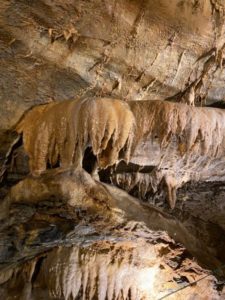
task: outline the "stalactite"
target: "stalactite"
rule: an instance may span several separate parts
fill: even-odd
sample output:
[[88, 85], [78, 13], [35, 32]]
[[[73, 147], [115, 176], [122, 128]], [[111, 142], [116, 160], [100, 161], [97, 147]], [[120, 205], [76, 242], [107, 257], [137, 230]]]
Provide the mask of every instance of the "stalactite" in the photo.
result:
[[[120, 174], [120, 186], [131, 182], [126, 190], [130, 190], [135, 186], [139, 186], [140, 195], [144, 195], [146, 190], [151, 190], [155, 191], [164, 178], [167, 187], [169, 206], [174, 207], [176, 200], [176, 189], [189, 180], [197, 181], [202, 180], [218, 181], [223, 179], [225, 174], [224, 170], [225, 164], [224, 156], [225, 152], [225, 113], [223, 110], [198, 107], [191, 107], [184, 104], [161, 101], [131, 101], [129, 104], [136, 120], [137, 127], [134, 136], [134, 140], [132, 150], [131, 162], [135, 163], [141, 166], [150, 165], [155, 167], [154, 171], [146, 175], [142, 174], [139, 178], [132, 178], [132, 174], [124, 175]], [[148, 188], [145, 187], [144, 177], [147, 181]]]
[[[47, 164], [54, 165], [60, 160], [60, 167], [81, 166], [85, 150], [88, 146], [92, 147], [93, 154], [97, 157], [98, 167], [101, 169], [116, 163], [121, 159], [129, 160], [131, 153], [131, 161], [141, 166], [150, 165], [155, 167], [149, 178], [144, 181], [139, 179], [140, 174], [136, 172], [136, 178], [125, 179], [127, 185], [128, 181], [131, 189], [140, 182], [139, 192], [143, 195], [149, 190], [149, 183], [154, 191], [164, 178], [167, 187], [169, 204], [173, 207], [176, 201], [176, 189], [189, 180], [221, 180], [225, 174], [224, 169], [225, 163], [224, 159], [225, 145], [225, 112], [217, 109], [191, 107], [187, 105], [162, 101], [135, 101], [127, 103], [119, 100], [102, 98], [77, 100], [49, 104], [36, 107], [26, 114], [17, 127], [17, 131], [23, 134], [24, 146], [30, 157], [30, 168], [32, 172], [41, 172], [47, 169]], [[116, 174], [116, 182], [120, 186], [124, 178]], [[140, 158], [140, 152], [144, 159]]]
[[[172, 136], [180, 137], [181, 141], [177, 143], [177, 148], [184, 146], [184, 152], [195, 153], [202, 155], [206, 155], [211, 157], [215, 157], [219, 155], [218, 150], [223, 151], [223, 145], [225, 144], [224, 125], [223, 121], [225, 117], [225, 113], [221, 110], [208, 108], [194, 108], [181, 104], [162, 101], [134, 101], [129, 103], [136, 120], [137, 128], [135, 138], [136, 142], [147, 136], [159, 141], [161, 148], [165, 150], [172, 141]], [[200, 144], [197, 148], [196, 144]], [[180, 154], [182, 157], [182, 149]]]
[[[115, 163], [122, 158], [129, 160], [130, 150], [133, 135], [134, 119], [128, 105], [124, 102], [114, 99], [85, 99], [83, 100], [76, 100], [57, 103], [52, 103], [36, 107], [29, 111], [17, 126], [16, 128], [19, 133], [23, 133], [24, 146], [30, 158], [30, 168], [33, 173], [40, 173], [46, 170], [48, 162], [52, 166], [56, 165], [59, 159], [61, 167], [68, 167], [72, 165], [81, 166], [85, 149], [91, 144], [93, 152], [97, 157], [99, 167], [104, 168]], [[119, 153], [123, 148], [123, 154]]]
[[154, 283], [155, 277], [159, 271], [159, 267], [156, 262], [156, 255], [152, 249], [148, 249], [144, 256], [140, 259], [141, 254], [144, 254], [140, 246], [135, 245], [130, 242], [122, 242], [115, 245], [106, 242], [104, 243], [97, 243], [90, 248], [81, 248], [74, 246], [66, 248], [60, 247], [48, 255], [40, 271], [40, 274], [38, 279], [40, 286], [48, 286], [50, 297], [68, 299], [77, 299], [78, 295], [82, 295], [80, 299], [92, 299], [97, 296], [99, 300], [109, 299], [107, 300], [118, 299], [128, 299], [128, 294], [130, 294], [129, 299], [140, 299], [147, 298], [148, 300], [149, 295], [154, 295]]
[[[217, 292], [213, 289], [214, 279], [212, 276], [207, 276], [202, 282], [200, 279], [208, 273], [196, 264], [197, 263], [186, 257], [185, 250], [182, 246], [175, 244], [164, 232], [154, 232], [147, 229], [143, 224], [137, 223], [135, 229], [131, 221], [121, 230], [125, 235], [120, 241], [116, 240], [112, 241], [93, 241], [86, 245], [80, 245], [60, 246], [52, 250], [44, 255], [42, 264], [38, 267], [32, 260], [14, 271], [14, 275], [8, 288], [13, 286], [18, 289], [18, 286], [23, 287], [22, 295], [28, 299], [35, 298], [39, 299], [40, 295], [45, 295], [44, 299], [61, 299], [70, 300], [77, 299], [90, 300], [94, 299], [105, 300], [118, 300], [131, 299], [129, 300], [158, 299], [166, 295], [170, 292], [171, 286], [174, 290], [178, 290], [187, 283], [191, 284], [187, 288], [182, 291], [179, 296], [183, 299], [193, 294], [201, 295], [204, 299], [208, 294], [217, 299]], [[36, 273], [35, 279], [30, 283], [29, 265], [34, 265]], [[196, 280], [200, 280], [195, 285], [191, 285]]]

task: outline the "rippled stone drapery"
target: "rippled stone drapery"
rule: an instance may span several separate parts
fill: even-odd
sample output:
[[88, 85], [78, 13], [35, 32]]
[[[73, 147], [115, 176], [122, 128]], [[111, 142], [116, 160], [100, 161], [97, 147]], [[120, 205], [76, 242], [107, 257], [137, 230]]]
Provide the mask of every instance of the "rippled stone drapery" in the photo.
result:
[[100, 169], [117, 164], [122, 159], [140, 166], [140, 168], [146, 165], [153, 167], [153, 171], [133, 177], [129, 174], [121, 176], [114, 173], [112, 181], [122, 186], [127, 190], [132, 190], [135, 185], [139, 185], [140, 194], [143, 198], [149, 190], [155, 192], [163, 179], [168, 187], [168, 198], [170, 206], [174, 208], [176, 201], [176, 189], [189, 181], [224, 181], [225, 127], [225, 114], [222, 110], [209, 108], [194, 108], [184, 104], [180, 104], [163, 101], [134, 101], [127, 103], [114, 99], [97, 98], [97, 99], [76, 100], [60, 103], [48, 104], [36, 107], [29, 111], [19, 123], [16, 129], [19, 133], [23, 133], [23, 138], [25, 149], [30, 157], [31, 172], [40, 172], [46, 170], [48, 162], [53, 167], [58, 161], [62, 167], [66, 167], [79, 164], [81, 167], [86, 148], [90, 146], [97, 158], [97, 162]]

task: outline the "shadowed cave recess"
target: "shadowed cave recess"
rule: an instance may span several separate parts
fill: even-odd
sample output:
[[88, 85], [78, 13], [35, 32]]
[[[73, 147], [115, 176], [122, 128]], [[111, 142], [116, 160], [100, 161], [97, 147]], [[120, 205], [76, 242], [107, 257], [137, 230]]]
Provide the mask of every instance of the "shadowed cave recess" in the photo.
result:
[[1, 0], [0, 5], [0, 254], [0, 299], [49, 300], [97, 299], [102, 300], [225, 299], [225, 53], [225, 4], [223, 0], [112, 0], [38, 0]]

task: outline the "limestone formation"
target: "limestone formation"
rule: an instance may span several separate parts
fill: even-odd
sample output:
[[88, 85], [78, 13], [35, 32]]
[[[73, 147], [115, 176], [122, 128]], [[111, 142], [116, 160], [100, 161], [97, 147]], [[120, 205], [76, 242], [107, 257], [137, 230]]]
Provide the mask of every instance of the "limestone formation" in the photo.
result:
[[48, 166], [53, 167], [58, 164], [63, 168], [82, 166], [85, 150], [90, 146], [96, 158], [99, 170], [117, 164], [122, 159], [129, 163], [129, 159], [140, 166], [149, 165], [156, 167], [147, 177], [139, 176], [121, 179], [126, 181], [126, 190], [130, 190], [137, 184], [143, 197], [150, 190], [156, 191], [163, 179], [168, 189], [168, 199], [170, 206], [174, 208], [176, 201], [176, 189], [189, 181], [199, 181], [208, 180], [213, 181], [223, 180], [225, 174], [223, 170], [225, 165], [224, 157], [225, 141], [224, 127], [225, 121], [225, 113], [221, 110], [209, 108], [193, 108], [184, 104], [179, 104], [162, 101], [132, 101], [127, 104], [121, 100], [99, 98], [95, 99], [76, 100], [57, 103], [52, 103], [35, 107], [24, 116], [16, 127], [17, 132], [23, 134], [23, 140], [25, 148], [30, 158], [30, 169], [32, 173], [40, 173], [46, 170]]
[[[126, 103], [116, 99], [99, 99], [88, 99], [68, 101], [57, 103], [52, 103], [36, 107], [30, 110], [16, 127], [17, 132], [23, 134], [23, 140], [25, 148], [30, 158], [30, 169], [32, 173], [40, 173], [46, 170], [48, 164], [53, 167], [58, 163], [63, 168], [67, 168], [73, 165], [81, 167], [85, 150], [88, 146], [92, 147], [94, 155], [96, 155], [99, 167], [104, 168], [114, 164], [122, 158], [128, 161], [130, 156], [130, 149], [134, 132], [135, 122], [133, 115]], [[119, 152], [123, 150], [123, 155]]]
[[175, 202], [175, 190], [186, 182], [191, 181], [224, 181], [224, 172], [225, 162], [224, 158], [225, 150], [225, 136], [224, 132], [225, 116], [225, 111], [211, 108], [191, 107], [185, 104], [180, 104], [163, 101], [131, 101], [129, 104], [136, 120], [136, 128], [131, 161], [141, 167], [148, 166], [155, 167], [149, 174], [137, 174], [132, 178], [132, 174], [122, 177], [119, 174], [121, 184], [124, 179], [127, 190], [131, 190], [135, 185], [139, 185], [141, 195], [145, 196], [148, 190], [156, 191], [160, 183], [164, 179], [168, 187], [170, 205], [174, 208]]
[[[169, 295], [172, 291], [177, 291], [175, 296], [184, 299], [188, 296], [196, 294], [202, 299], [219, 299], [219, 295], [214, 287], [216, 280], [212, 274], [199, 266], [181, 245], [176, 243], [163, 231], [156, 229], [163, 225], [174, 233], [178, 232], [175, 236], [185, 242], [188, 236], [184, 227], [173, 219], [152, 208], [142, 204], [119, 190], [95, 181], [84, 170], [68, 171], [51, 170], [39, 177], [27, 177], [12, 188], [6, 198], [10, 203], [8, 216], [0, 222], [1, 228], [0, 242], [2, 246], [0, 253], [0, 295], [2, 299], [49, 299], [129, 299], [133, 300], [156, 299]], [[197, 245], [200, 241], [189, 233], [190, 250], [195, 252], [198, 246], [202, 250], [202, 244]], [[201, 258], [208, 255], [212, 250], [205, 247], [201, 254]], [[214, 268], [220, 264], [216, 259], [209, 261]], [[143, 221], [155, 231], [150, 230], [141, 221]]]
[[35, 1], [19, 0], [0, 0], [0, 299], [8, 300], [95, 299], [125, 300], [194, 299], [223, 299], [225, 295], [225, 220], [225, 157], [225, 117], [224, 113], [225, 87], [225, 0], [41, 0]]

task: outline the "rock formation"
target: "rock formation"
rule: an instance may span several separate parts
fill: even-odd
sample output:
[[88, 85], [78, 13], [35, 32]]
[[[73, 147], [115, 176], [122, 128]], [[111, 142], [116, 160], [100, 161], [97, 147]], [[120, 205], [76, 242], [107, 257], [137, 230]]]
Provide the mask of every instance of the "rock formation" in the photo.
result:
[[225, 112], [217, 109], [207, 108], [193, 108], [187, 105], [163, 101], [133, 101], [128, 104], [120, 100], [113, 99], [97, 98], [61, 102], [38, 106], [30, 110], [19, 123], [16, 128], [17, 132], [23, 134], [23, 142], [30, 159], [30, 169], [32, 173], [40, 173], [46, 170], [47, 166], [53, 167], [58, 164], [62, 167], [77, 166], [81, 167], [85, 152], [89, 145], [96, 157], [98, 168], [101, 169], [118, 164], [121, 159], [134, 163], [142, 167], [149, 165], [155, 168], [148, 174], [133, 177], [125, 174], [119, 177], [114, 173], [115, 178], [110, 179], [130, 192], [136, 185], [140, 191], [140, 197], [144, 198], [148, 191], [156, 191], [163, 179], [168, 189], [168, 200], [172, 209], [176, 205], [176, 189], [189, 181], [223, 181], [225, 174], [224, 169], [225, 163], [224, 158], [225, 150]]
[[132, 157], [130, 162], [140, 166], [140, 169], [146, 165], [154, 168], [148, 173], [143, 174], [135, 172], [135, 177], [130, 174], [118, 175], [114, 172], [112, 181], [122, 186], [130, 192], [136, 185], [140, 191], [140, 197], [144, 198], [148, 191], [156, 192], [163, 179], [168, 187], [169, 204], [173, 209], [175, 205], [175, 201], [176, 189], [186, 182], [191, 181], [224, 181], [224, 156], [225, 142], [224, 127], [225, 113], [221, 110], [209, 108], [194, 108], [187, 105], [163, 101], [134, 101], [129, 103], [136, 121], [136, 126]]
[[2, 0], [0, 4], [0, 256], [0, 299], [122, 299], [224, 299], [225, 256], [224, 152], [225, 147], [224, 128], [224, 98], [225, 3], [221, 0], [146, 0], [142, 1], [132, 0], [60, 0], [52, 1]]
[[[92, 299], [96, 298], [101, 299], [158, 299], [178, 289], [178, 296], [183, 298], [196, 293], [204, 299], [208, 297], [219, 299], [218, 292], [214, 289], [215, 277], [195, 263], [183, 246], [175, 243], [165, 232], [149, 230], [143, 223], [128, 220], [143, 220], [150, 226], [159, 226], [158, 221], [164, 222], [165, 228], [171, 226], [181, 237], [183, 233], [182, 228], [175, 220], [170, 220], [161, 213], [150, 207], [142, 206], [138, 201], [119, 191], [94, 181], [89, 174], [80, 169], [74, 172], [51, 170], [40, 177], [28, 177], [20, 182], [11, 189], [7, 196], [7, 201], [10, 202], [8, 216], [1, 223], [1, 285], [0, 296], [5, 299], [36, 298], [55, 299]], [[196, 280], [201, 280], [194, 287], [189, 285]], [[214, 268], [218, 263], [214, 262]]]
[[[130, 150], [135, 123], [133, 115], [126, 103], [115, 99], [106, 99], [87, 99], [61, 102], [48, 104], [36, 107], [29, 111], [17, 126], [16, 129], [18, 133], [23, 133], [23, 138], [25, 149], [29, 155], [30, 159], [30, 169], [32, 173], [36, 172], [40, 173], [46, 170], [48, 164], [54, 167], [58, 162], [61, 167], [65, 168], [73, 165], [78, 166], [82, 166], [83, 156], [87, 147], [91, 146], [93, 153], [97, 156], [97, 160], [99, 167], [105, 168], [114, 164], [120, 159], [128, 160], [130, 155]], [[122, 149], [124, 153], [123, 157], [118, 157]]]

